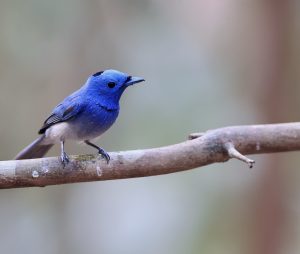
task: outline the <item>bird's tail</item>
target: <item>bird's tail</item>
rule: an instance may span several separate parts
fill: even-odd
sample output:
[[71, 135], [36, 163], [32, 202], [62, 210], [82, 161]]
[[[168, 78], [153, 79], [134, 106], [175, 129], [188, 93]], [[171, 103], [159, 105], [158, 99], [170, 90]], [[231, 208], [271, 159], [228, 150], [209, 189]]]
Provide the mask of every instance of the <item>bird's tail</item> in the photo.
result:
[[53, 145], [54, 144], [43, 144], [43, 143], [45, 136], [43, 135], [37, 139], [21, 151], [14, 159], [16, 160], [27, 159], [40, 158], [44, 156], [50, 149]]

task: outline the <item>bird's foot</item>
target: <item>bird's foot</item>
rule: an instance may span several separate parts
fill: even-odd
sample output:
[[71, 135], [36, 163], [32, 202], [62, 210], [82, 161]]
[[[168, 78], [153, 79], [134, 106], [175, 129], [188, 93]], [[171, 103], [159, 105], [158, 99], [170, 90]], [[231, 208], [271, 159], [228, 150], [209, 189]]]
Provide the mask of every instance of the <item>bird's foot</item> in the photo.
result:
[[70, 161], [68, 154], [66, 152], [62, 152], [61, 155], [61, 161], [63, 165], [64, 168]]
[[109, 163], [110, 159], [110, 157], [108, 153], [103, 149], [99, 147], [98, 149], [98, 153], [103, 157], [104, 157], [105, 161], [106, 159], [107, 165]]
[[106, 160], [107, 164], [108, 164], [110, 160], [110, 156], [109, 155], [105, 150], [98, 146], [92, 143], [89, 140], [85, 140], [85, 143], [90, 146], [97, 149], [99, 154]]

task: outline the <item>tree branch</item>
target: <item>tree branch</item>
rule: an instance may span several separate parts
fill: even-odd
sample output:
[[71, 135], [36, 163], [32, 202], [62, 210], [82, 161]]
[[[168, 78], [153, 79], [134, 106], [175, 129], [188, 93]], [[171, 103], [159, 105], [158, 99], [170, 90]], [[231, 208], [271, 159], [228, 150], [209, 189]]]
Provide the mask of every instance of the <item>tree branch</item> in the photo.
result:
[[9, 188], [42, 186], [80, 182], [107, 180], [151, 176], [172, 173], [186, 170], [206, 165], [217, 162], [225, 162], [231, 158], [235, 158], [247, 163], [251, 168], [254, 162], [242, 154], [253, 154], [268, 153], [300, 150], [300, 123], [287, 123], [283, 124], [256, 125], [227, 127], [208, 131], [204, 133], [194, 134], [190, 134], [190, 140], [181, 143], [159, 148], [110, 153], [111, 159], [109, 164], [102, 158], [92, 155], [86, 155], [70, 156], [71, 161], [64, 169], [58, 157], [13, 161], [0, 161], [0, 188]]

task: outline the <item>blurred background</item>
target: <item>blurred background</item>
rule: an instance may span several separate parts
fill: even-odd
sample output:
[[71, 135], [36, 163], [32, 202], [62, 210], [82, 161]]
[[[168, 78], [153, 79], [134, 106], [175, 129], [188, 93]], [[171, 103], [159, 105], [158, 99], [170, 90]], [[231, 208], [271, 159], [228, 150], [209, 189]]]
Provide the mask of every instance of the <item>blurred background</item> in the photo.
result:
[[[120, 116], [117, 122], [97, 143], [109, 151], [115, 151], [163, 146], [185, 140], [189, 133], [233, 125], [299, 121], [300, 95], [300, 2], [296, 0], [204, 0], [192, 1], [124, 0], [66, 0], [62, 1], [30, 0], [2, 0], [0, 4], [0, 160], [10, 160], [36, 137], [38, 129], [54, 107], [67, 95], [81, 86], [89, 75], [100, 70], [112, 68], [146, 78], [146, 83], [128, 89], [122, 98]], [[171, 254], [192, 253], [232, 254], [247, 253], [300, 253], [300, 155], [295, 152], [269, 155], [249, 156], [257, 161], [252, 171], [244, 164], [235, 160], [175, 174], [144, 178], [0, 191], [0, 253], [74, 253]], [[70, 154], [93, 153], [93, 149], [69, 142], [66, 149]], [[56, 148], [49, 154], [56, 157], [60, 151]]]

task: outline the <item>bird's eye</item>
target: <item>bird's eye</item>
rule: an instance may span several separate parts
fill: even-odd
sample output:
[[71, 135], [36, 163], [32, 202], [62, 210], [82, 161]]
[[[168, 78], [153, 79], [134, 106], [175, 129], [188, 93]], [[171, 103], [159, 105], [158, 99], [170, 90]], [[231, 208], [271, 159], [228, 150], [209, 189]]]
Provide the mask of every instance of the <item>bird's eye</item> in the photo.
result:
[[110, 82], [106, 85], [110, 88], [114, 88], [116, 84], [114, 83], [116, 82]]

